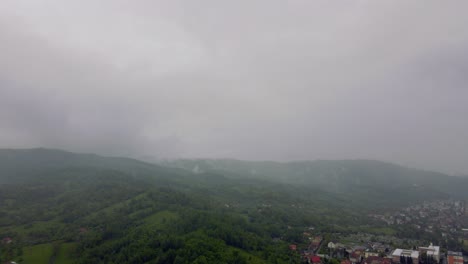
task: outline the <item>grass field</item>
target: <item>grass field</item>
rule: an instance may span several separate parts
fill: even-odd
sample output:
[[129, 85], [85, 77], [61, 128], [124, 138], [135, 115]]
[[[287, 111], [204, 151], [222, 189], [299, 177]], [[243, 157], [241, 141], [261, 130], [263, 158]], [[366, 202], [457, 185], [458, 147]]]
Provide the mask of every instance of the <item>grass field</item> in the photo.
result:
[[17, 233], [20, 235], [25, 235], [30, 232], [47, 231], [51, 230], [52, 229], [56, 229], [63, 226], [63, 224], [59, 222], [55, 221], [48, 221], [46, 222], [42, 221], [38, 221], [32, 223], [28, 225], [15, 225], [2, 228], [1, 231], [5, 232], [12, 232]]
[[21, 263], [28, 264], [48, 264], [51, 257], [52, 257], [53, 251], [53, 245], [50, 243], [46, 244], [41, 244], [33, 246], [23, 248], [23, 262]]
[[[47, 264], [51, 263], [56, 264], [73, 264], [74, 262], [73, 253], [76, 247], [77, 243], [67, 243], [55, 244], [57, 251], [53, 263], [51, 258], [54, 254], [54, 243], [46, 243], [48, 244], [41, 244], [33, 246], [25, 247], [23, 249], [23, 255], [22, 257], [23, 261], [19, 263], [28, 264]], [[54, 242], [59, 243], [61, 242]]]
[[140, 194], [130, 199], [113, 204], [107, 207], [101, 209], [84, 217], [85, 220], [91, 220], [96, 217], [100, 214], [112, 214], [113, 211], [119, 208], [123, 208], [129, 205], [132, 200], [138, 200], [145, 196], [145, 194]]
[[388, 235], [390, 236], [395, 235], [396, 231], [394, 229], [386, 227], [381, 227], [383, 228], [371, 228], [369, 229], [369, 233], [378, 234]]
[[466, 250], [468, 250], [468, 239], [464, 239], [463, 242], [463, 248]]
[[73, 253], [77, 245], [76, 243], [62, 243], [60, 246], [55, 259], [55, 264], [70, 264], [74, 263], [73, 258]]
[[167, 211], [163, 211], [156, 213], [144, 219], [145, 223], [145, 225], [155, 229], [159, 229], [164, 228], [166, 224], [173, 220], [177, 219], [178, 215], [174, 213]]

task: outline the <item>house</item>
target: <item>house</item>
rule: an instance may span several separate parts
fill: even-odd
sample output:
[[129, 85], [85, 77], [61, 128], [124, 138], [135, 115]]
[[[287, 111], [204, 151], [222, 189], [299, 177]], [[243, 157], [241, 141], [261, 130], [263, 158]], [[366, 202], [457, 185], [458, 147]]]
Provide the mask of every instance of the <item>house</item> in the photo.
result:
[[384, 258], [383, 259], [383, 260], [381, 264], [392, 264], [392, 259], [387, 257], [386, 257]]
[[348, 253], [344, 247], [342, 247], [338, 248], [335, 252], [335, 257], [340, 259], [345, 258], [349, 258], [349, 254]]
[[1, 244], [9, 244], [13, 241], [12, 238], [8, 237], [4, 237], [6, 238], [3, 238], [1, 242], [3, 243]]
[[321, 264], [321, 258], [318, 256], [309, 256], [308, 261], [311, 264]]
[[330, 257], [336, 258], [339, 259], [347, 258], [348, 256], [345, 245], [339, 243], [335, 243], [337, 244], [334, 244], [334, 248], [329, 248], [330, 250]]
[[349, 259], [351, 263], [352, 264], [356, 264], [361, 262], [362, 260], [361, 255], [357, 252], [352, 252], [349, 257]]
[[464, 263], [463, 256], [461, 252], [457, 252], [449, 251], [447, 253], [447, 263], [450, 264], [462, 264]]
[[375, 243], [371, 246], [374, 252], [383, 253], [388, 252], [389, 250], [390, 245], [389, 247], [389, 245], [385, 245], [380, 243]]
[[318, 247], [321, 243], [323, 239], [321, 236], [317, 236], [313, 238], [311, 245], [314, 247]]
[[387, 258], [384, 258], [376, 256], [369, 256], [364, 260], [363, 264], [391, 264], [391, 259]]
[[339, 263], [342, 264], [351, 264], [351, 262], [347, 259], [343, 260]]
[[310, 250], [315, 250], [313, 251], [317, 250], [322, 242], [323, 238], [321, 236], [317, 236], [313, 238], [312, 237], [309, 247]]
[[379, 256], [379, 253], [377, 252], [373, 252], [369, 250], [366, 250], [364, 253], [364, 258], [367, 258], [372, 256], [377, 257]]
[[351, 264], [351, 260], [350, 262], [349, 259], [345, 259], [341, 261], [340, 264]]
[[291, 244], [290, 246], [289, 244], [289, 249], [293, 251], [296, 251], [297, 249], [297, 245], [293, 244]]

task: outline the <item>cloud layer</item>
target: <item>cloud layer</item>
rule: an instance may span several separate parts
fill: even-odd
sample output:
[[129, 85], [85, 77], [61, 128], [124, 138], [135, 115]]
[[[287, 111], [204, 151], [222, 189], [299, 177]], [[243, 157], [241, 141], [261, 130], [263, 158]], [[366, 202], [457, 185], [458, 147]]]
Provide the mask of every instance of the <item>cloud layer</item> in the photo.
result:
[[115, 155], [166, 157], [202, 157], [279, 160], [368, 158], [392, 161], [411, 166], [468, 174], [468, 28], [467, 1], [322, 1], [298, 0], [290, 1], [268, 0], [246, 1], [129, 1], [101, 0], [68, 1], [58, 0], [32, 1], [4, 0], [0, 13], [0, 147], [27, 147], [40, 146]]

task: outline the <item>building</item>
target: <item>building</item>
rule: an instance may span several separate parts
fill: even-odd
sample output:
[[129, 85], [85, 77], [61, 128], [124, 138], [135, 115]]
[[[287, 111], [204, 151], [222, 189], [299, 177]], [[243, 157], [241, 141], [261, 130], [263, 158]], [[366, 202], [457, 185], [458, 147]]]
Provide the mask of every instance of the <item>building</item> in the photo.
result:
[[321, 264], [321, 260], [319, 256], [309, 256], [308, 258], [308, 262], [311, 264]]
[[456, 252], [448, 251], [447, 254], [447, 264], [462, 264], [464, 263], [463, 256], [461, 252]]
[[347, 258], [348, 258], [349, 255], [347, 251], [346, 250], [346, 246], [342, 244], [338, 243], [335, 244], [335, 248], [331, 253], [331, 257], [340, 259]]
[[396, 248], [392, 253], [391, 256], [394, 263], [407, 264], [408, 264], [410, 258], [412, 262], [414, 264], [420, 263], [419, 262], [419, 251], [412, 250], [406, 249], [400, 249]]
[[427, 257], [432, 257], [438, 264], [440, 261], [440, 247], [438, 246], [433, 246], [432, 242], [428, 247], [419, 247], [419, 253], [422, 254], [427, 254]]
[[468, 238], [468, 228], [462, 228], [461, 232], [462, 230], [462, 236], [466, 241]]
[[356, 264], [361, 262], [362, 260], [361, 254], [358, 252], [352, 252], [349, 257], [349, 261], [350, 260], [352, 264]]
[[6, 237], [2, 239], [1, 242], [3, 244], [9, 244], [13, 241], [10, 237]]
[[364, 258], [367, 258], [372, 256], [377, 257], [381, 254], [377, 253], [379, 252], [375, 252], [368, 250], [367, 249], [364, 253]]
[[377, 256], [369, 256], [364, 260], [363, 264], [391, 264], [391, 259], [379, 257]]
[[343, 260], [339, 263], [342, 264], [351, 264], [351, 262], [347, 259]]
[[319, 236], [317, 236], [313, 238], [311, 244], [312, 246], [317, 248], [321, 243], [323, 239], [323, 237]]

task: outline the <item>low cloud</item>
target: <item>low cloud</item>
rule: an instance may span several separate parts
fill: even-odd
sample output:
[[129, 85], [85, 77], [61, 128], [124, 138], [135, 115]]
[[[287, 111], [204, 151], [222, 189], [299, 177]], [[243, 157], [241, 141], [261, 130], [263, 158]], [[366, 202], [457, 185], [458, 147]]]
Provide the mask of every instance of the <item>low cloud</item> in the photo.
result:
[[38, 2], [6, 0], [0, 13], [0, 147], [50, 147], [112, 155], [164, 157], [197, 157], [288, 160], [301, 159], [341, 159], [356, 158], [379, 159], [411, 166], [457, 173], [468, 173], [468, 123], [464, 117], [467, 112], [468, 30], [467, 3], [460, 1], [356, 1], [342, 2], [318, 1], [158, 1], [68, 1], [50, 0]]

